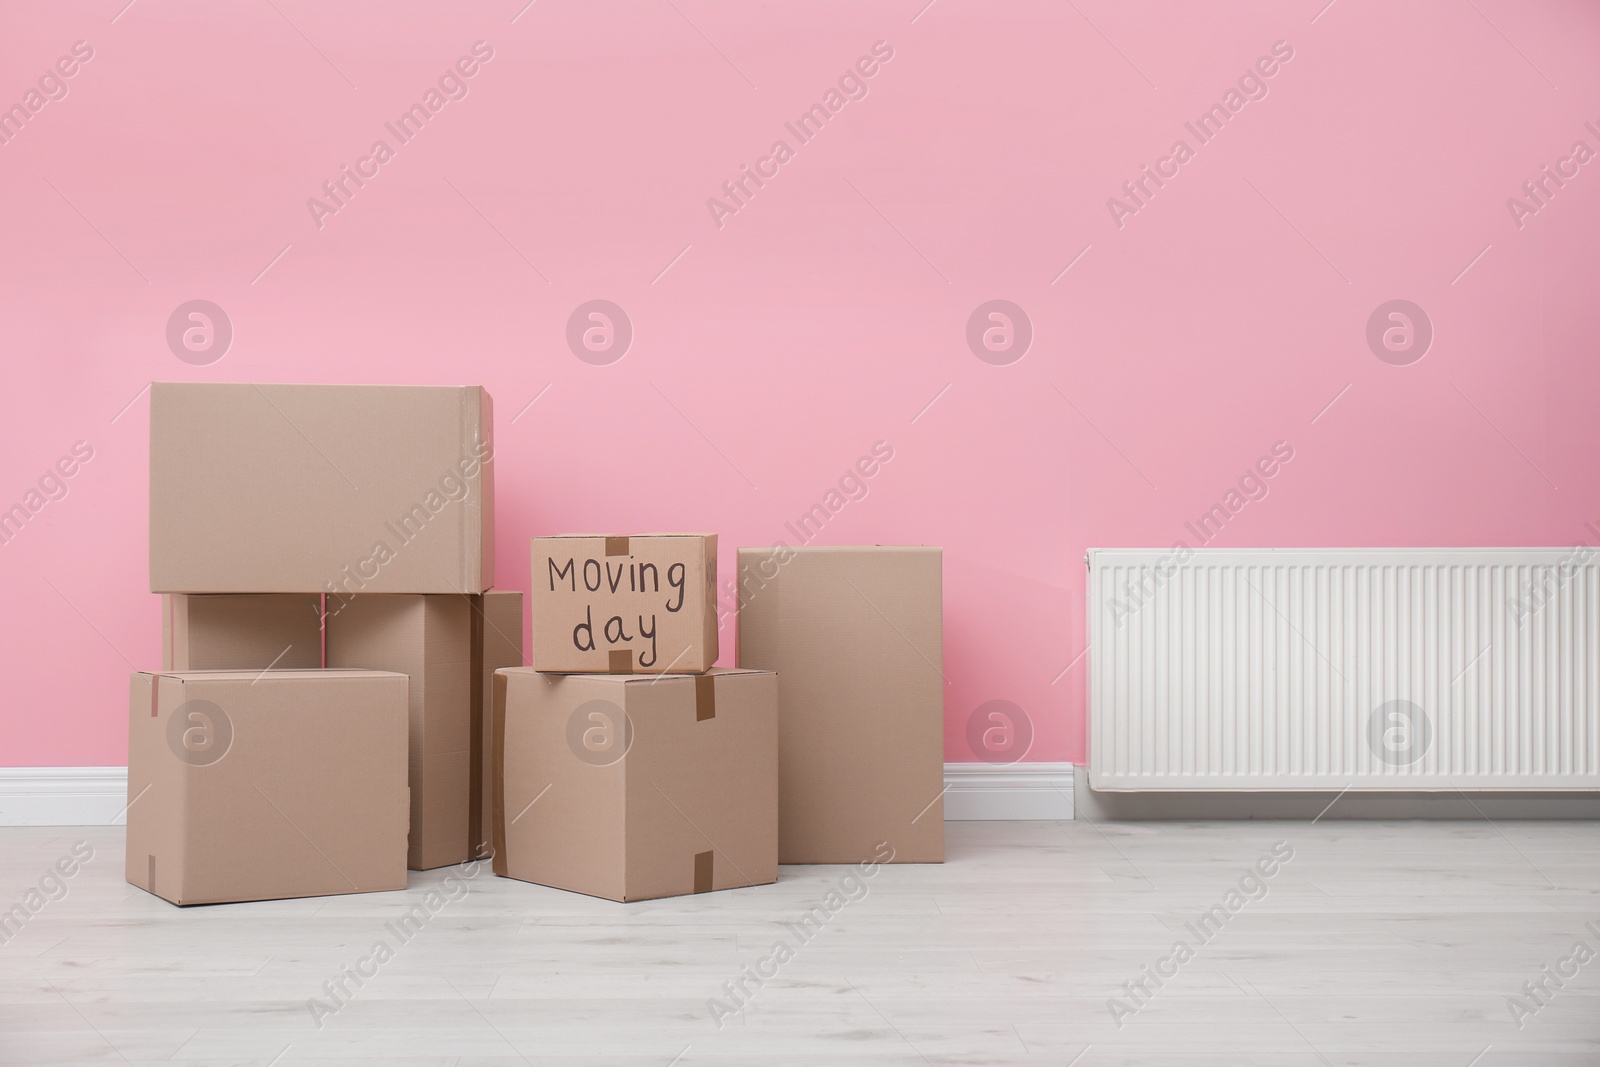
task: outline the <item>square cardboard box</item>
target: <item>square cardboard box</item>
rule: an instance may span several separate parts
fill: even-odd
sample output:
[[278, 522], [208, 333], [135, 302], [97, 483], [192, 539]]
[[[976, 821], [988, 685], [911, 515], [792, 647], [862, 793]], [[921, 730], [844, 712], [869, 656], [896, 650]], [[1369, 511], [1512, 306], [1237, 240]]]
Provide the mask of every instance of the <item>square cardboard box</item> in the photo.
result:
[[556, 675], [516, 667], [496, 673], [495, 746], [497, 750], [495, 872], [502, 876], [625, 902], [771, 883], [777, 879], [778, 678], [769, 672], [716, 669], [699, 676]]
[[130, 685], [128, 795], [125, 874], [128, 882], [179, 905], [259, 900], [406, 889], [407, 882], [407, 680], [403, 675], [371, 671], [278, 670], [133, 674]]

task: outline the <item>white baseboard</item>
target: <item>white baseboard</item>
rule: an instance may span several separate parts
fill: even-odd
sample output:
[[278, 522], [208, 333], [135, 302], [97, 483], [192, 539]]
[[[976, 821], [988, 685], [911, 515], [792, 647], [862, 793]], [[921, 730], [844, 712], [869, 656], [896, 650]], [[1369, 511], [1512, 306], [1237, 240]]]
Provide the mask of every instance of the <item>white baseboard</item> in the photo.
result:
[[[0, 826], [59, 826], [124, 824], [128, 773], [122, 767], [91, 767], [87, 768], [0, 768]], [[1073, 818], [1073, 765], [1064, 763], [1033, 763], [1002, 765], [979, 763], [946, 764], [945, 820], [949, 821], [1022, 820], [1060, 820]]]
[[1069, 820], [1074, 818], [1074, 766], [1069, 763], [1022, 763], [1003, 765], [983, 763], [947, 763], [945, 767], [946, 790], [944, 805], [945, 821], [1044, 820]]
[[63, 826], [124, 824], [127, 801], [127, 772], [125, 767], [83, 767], [79, 768], [0, 768], [0, 826]]

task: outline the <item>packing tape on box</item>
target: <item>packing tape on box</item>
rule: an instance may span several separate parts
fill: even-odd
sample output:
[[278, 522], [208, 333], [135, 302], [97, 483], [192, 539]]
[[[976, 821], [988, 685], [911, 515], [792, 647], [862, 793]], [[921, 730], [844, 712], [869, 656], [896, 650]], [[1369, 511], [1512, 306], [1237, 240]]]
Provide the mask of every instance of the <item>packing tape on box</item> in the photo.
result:
[[631, 650], [613, 650], [608, 653], [608, 674], [630, 675], [633, 673], [632, 656]]
[[[696, 713], [696, 722], [715, 718], [715, 676], [704, 675], [694, 677]], [[698, 894], [711, 892], [713, 887], [713, 851], [708, 851], [695, 854], [694, 859], [694, 878], [693, 893]]]
[[629, 538], [625, 536], [619, 537], [607, 536], [605, 540], [605, 556], [629, 556]]
[[711, 892], [713, 885], [713, 851], [708, 851], [695, 854], [694, 859], [694, 882], [693, 893], [698, 894]]
[[715, 676], [703, 675], [694, 678], [696, 709], [696, 721], [704, 721], [715, 717]]

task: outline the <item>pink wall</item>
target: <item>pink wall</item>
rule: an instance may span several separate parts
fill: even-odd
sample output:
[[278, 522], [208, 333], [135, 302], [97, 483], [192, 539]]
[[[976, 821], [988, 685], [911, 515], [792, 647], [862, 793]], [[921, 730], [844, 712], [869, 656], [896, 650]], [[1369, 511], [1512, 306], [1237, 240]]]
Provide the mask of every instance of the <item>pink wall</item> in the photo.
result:
[[[1506, 201], [1580, 142], [1600, 152], [1600, 10], [1576, 0], [1378, 3], [1344, 0], [1191, 5], [937, 0], [781, 4], [648, 0], [618, 4], [509, 0], [396, 18], [379, 2], [253, 4], [103, 0], [6, 7], [0, 49], [0, 106], [19, 100], [80, 40], [94, 51], [0, 150], [0, 323], [8, 386], [0, 400], [0, 504], [18, 501], [80, 440], [94, 455], [0, 552], [1, 638], [10, 691], [0, 723], [0, 765], [122, 764], [127, 673], [158, 663], [158, 600], [146, 592], [146, 382], [161, 379], [487, 384], [498, 400], [502, 584], [525, 583], [529, 534], [577, 529], [716, 529], [727, 546], [771, 543], [880, 439], [895, 457], [825, 528], [819, 543], [922, 542], [946, 546], [948, 758], [970, 760], [964, 725], [983, 701], [1014, 700], [1035, 723], [1034, 760], [1082, 759], [1085, 662], [1084, 583], [1088, 545], [1169, 545], [1279, 440], [1294, 454], [1214, 545], [1572, 545], [1600, 515], [1596, 432], [1600, 161], [1583, 166], [1536, 212], [1517, 219]], [[1380, 360], [1365, 341], [1368, 316], [1393, 298], [1420, 304], [1436, 332], [1425, 358], [1401, 367]], [[568, 316], [595, 297], [623, 306], [636, 333], [620, 362], [590, 366], [566, 346]], [[1024, 357], [1006, 366], [980, 361], [965, 339], [973, 309], [995, 298], [1023, 307], [1036, 335]], [[194, 298], [222, 306], [235, 334], [219, 362], [191, 366], [167, 347], [168, 316]], [[384, 129], [481, 39], [494, 53], [408, 144]], [[881, 40], [894, 52], [809, 144], [784, 129]], [[1291, 50], [1208, 144], [1185, 129], [1282, 40]], [[306, 201], [382, 138], [395, 156], [319, 228]], [[745, 206], [716, 223], [706, 201], [783, 138], [794, 154]], [[1113, 213], [1106, 201], [1183, 138], [1194, 152], [1137, 211]]]

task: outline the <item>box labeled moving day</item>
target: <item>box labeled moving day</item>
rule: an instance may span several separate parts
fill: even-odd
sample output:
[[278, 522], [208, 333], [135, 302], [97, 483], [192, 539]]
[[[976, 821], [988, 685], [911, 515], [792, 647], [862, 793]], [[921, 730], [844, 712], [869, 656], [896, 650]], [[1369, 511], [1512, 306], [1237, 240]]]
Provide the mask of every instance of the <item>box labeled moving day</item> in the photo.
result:
[[896, 863], [944, 861], [943, 773], [942, 552], [938, 547], [739, 548], [738, 665], [776, 671], [780, 679], [780, 863], [859, 863], [875, 856], [881, 843], [888, 843]]
[[589, 535], [539, 537], [532, 540], [531, 606], [534, 668], [548, 672], [631, 674], [636, 673], [700, 673], [712, 668], [718, 657], [716, 597], [716, 536], [711, 534], [658, 534], [628, 537]]
[[326, 660], [328, 667], [392, 671], [409, 677], [409, 754], [410, 828], [408, 866], [417, 871], [466, 862], [471, 856], [470, 811], [472, 781], [473, 639], [472, 605], [468, 597], [451, 594], [370, 594], [327, 603]]
[[168, 671], [213, 670], [315, 669], [322, 666], [321, 597], [315, 594], [188, 595], [170, 593], [163, 598], [163, 668]]
[[405, 889], [407, 884], [407, 679], [402, 675], [370, 671], [254, 670], [133, 674], [130, 684], [126, 880], [132, 884], [179, 905], [258, 900]]
[[517, 591], [492, 590], [472, 598], [472, 661], [471, 786], [468, 839], [469, 849], [473, 858], [487, 857], [492, 850], [493, 832], [493, 725], [494, 675], [501, 668], [522, 666], [523, 594]]
[[324, 593], [345, 598], [361, 593], [479, 593], [493, 584], [492, 402], [482, 387], [154, 383], [151, 394], [150, 463], [150, 590], [177, 593]]
[[620, 901], [633, 901], [771, 883], [777, 879], [778, 678], [769, 672], [715, 669], [703, 675], [617, 676], [542, 673], [530, 668], [512, 668], [496, 673], [495, 746], [500, 755], [496, 765], [494, 869], [498, 875]]

